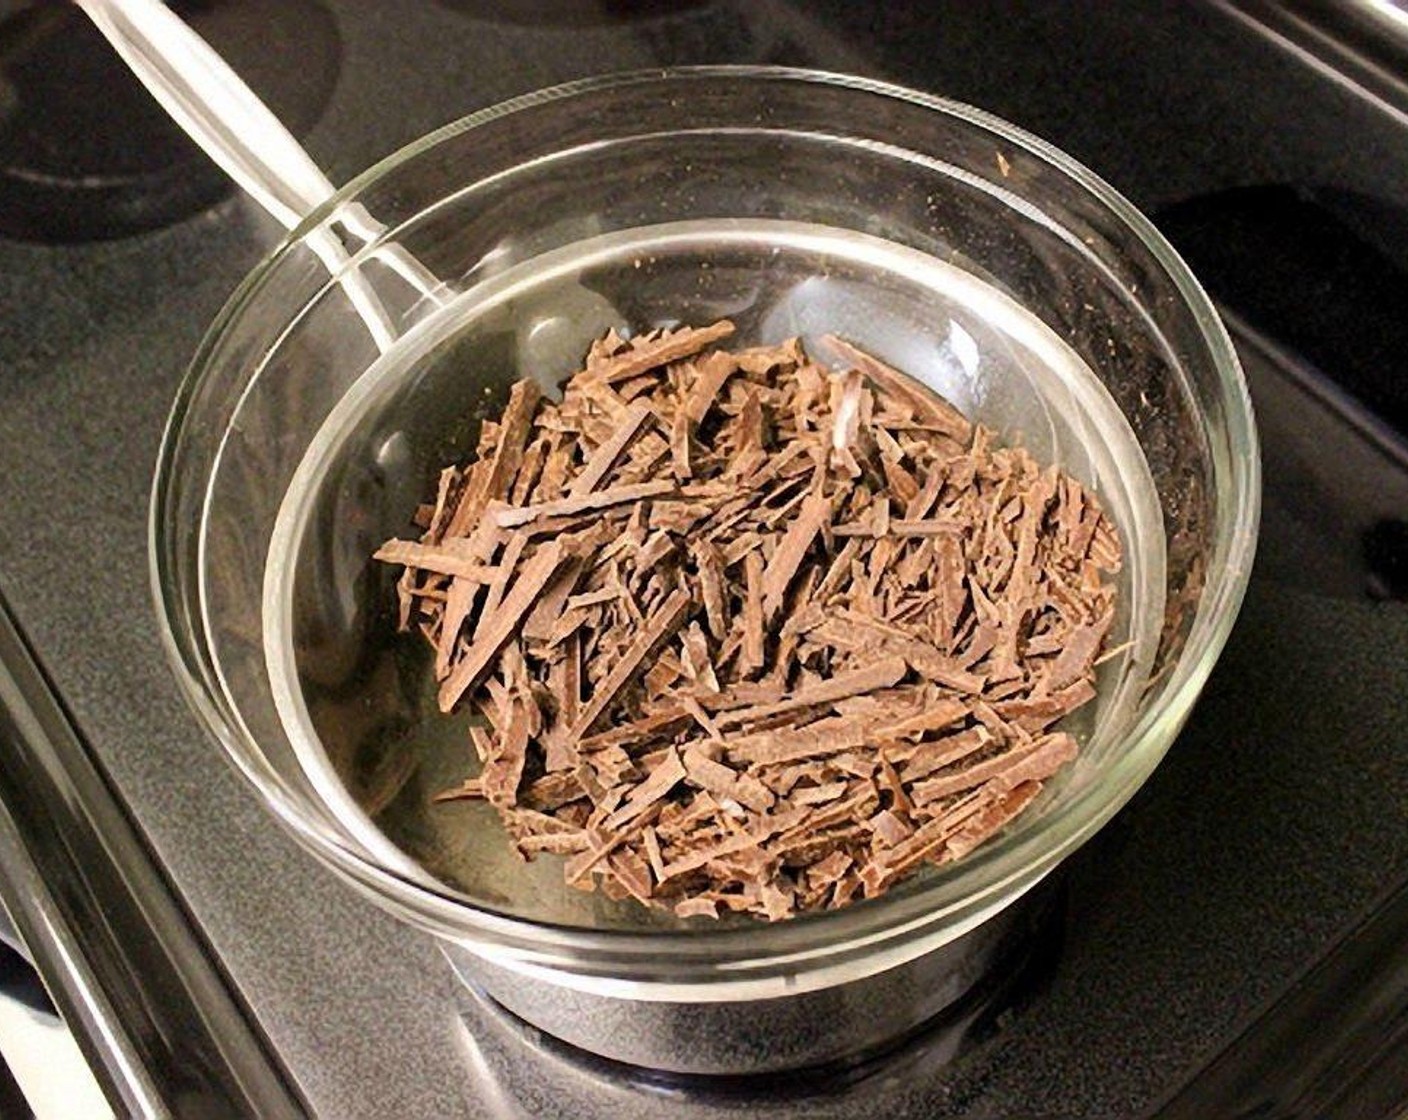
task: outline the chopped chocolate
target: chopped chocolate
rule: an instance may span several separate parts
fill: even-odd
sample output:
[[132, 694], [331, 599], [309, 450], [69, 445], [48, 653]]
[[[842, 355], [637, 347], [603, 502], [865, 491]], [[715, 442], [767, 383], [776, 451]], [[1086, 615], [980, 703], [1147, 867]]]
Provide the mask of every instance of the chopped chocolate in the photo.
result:
[[385, 543], [374, 555], [375, 559], [390, 563], [403, 564], [408, 568], [461, 578], [473, 583], [488, 584], [501, 572], [498, 567], [481, 563], [455, 542], [442, 546], [394, 539]]
[[717, 920], [718, 916], [718, 903], [715, 899], [707, 897], [686, 897], [675, 903], [673, 908], [676, 915], [682, 918], [699, 917], [708, 917]]
[[792, 520], [777, 547], [763, 577], [762, 586], [764, 612], [767, 617], [775, 616], [782, 606], [783, 596], [802, 563], [808, 550], [822, 529], [830, 524], [830, 498], [821, 493], [812, 492], [801, 500], [799, 514]]
[[656, 480], [648, 482], [635, 483], [522, 507], [502, 506], [494, 511], [493, 518], [500, 528], [509, 528], [552, 517], [563, 517], [598, 510], [609, 506], [632, 502], [670, 492], [676, 487], [671, 480]]
[[492, 614], [482, 633], [462, 655], [440, 688], [439, 703], [442, 711], [449, 712], [469, 687], [480, 677], [553, 574], [561, 560], [562, 548], [560, 541], [553, 541], [544, 546], [524, 566], [514, 581], [513, 589]]
[[647, 778], [632, 789], [623, 807], [615, 812], [602, 823], [605, 829], [617, 829], [635, 819], [662, 798], [680, 781], [686, 776], [686, 771], [673, 748], [666, 752], [666, 761], [655, 767]]
[[658, 339], [642, 339], [621, 353], [588, 361], [586, 368], [574, 381], [606, 383], [619, 382], [656, 369], [699, 352], [712, 343], [727, 337], [733, 333], [734, 325], [726, 319], [707, 327], [694, 329], [688, 328], [666, 333]]
[[841, 340], [826, 340], [845, 366], [833, 374], [810, 360], [798, 340], [731, 352], [713, 348], [735, 329], [729, 323], [599, 340], [554, 403], [527, 380], [515, 385], [501, 420], [482, 424], [476, 459], [438, 474], [434, 497], [413, 513], [420, 539], [390, 539], [375, 558], [405, 567], [397, 581], [400, 624], [432, 642], [441, 708], [468, 707], [471, 776], [434, 800], [484, 799], [498, 811], [512, 846], [525, 858], [562, 857], [566, 883], [694, 918], [742, 911], [771, 920], [877, 895], [922, 864], [955, 860], [1007, 825], [1078, 752], [1058, 721], [1089, 700], [1115, 616], [1112, 574], [1120, 565], [1120, 537], [1095, 497], [1072, 478], [1005, 447], [924, 386]]
[[536, 382], [524, 379], [512, 387], [504, 416], [498, 427], [498, 438], [490, 458], [479, 460], [471, 471], [454, 513], [444, 533], [445, 538], [465, 537], [476, 526], [489, 501], [507, 496], [519, 467], [535, 409], [541, 398], [541, 391]]
[[785, 699], [726, 712], [717, 719], [720, 727], [753, 722], [796, 710], [822, 705], [859, 694], [870, 693], [897, 683], [906, 675], [908, 668], [902, 658], [891, 657], [849, 672], [835, 674], [826, 680], [799, 688]]
[[642, 402], [635, 402], [629, 408], [612, 435], [594, 450], [582, 471], [574, 477], [568, 489], [569, 497], [578, 497], [592, 492], [616, 463], [622, 451], [652, 413], [648, 405]]
[[741, 621], [743, 632], [741, 663], [745, 671], [751, 672], [763, 667], [765, 655], [764, 650], [763, 563], [757, 551], [749, 551], [743, 558], [745, 573]]

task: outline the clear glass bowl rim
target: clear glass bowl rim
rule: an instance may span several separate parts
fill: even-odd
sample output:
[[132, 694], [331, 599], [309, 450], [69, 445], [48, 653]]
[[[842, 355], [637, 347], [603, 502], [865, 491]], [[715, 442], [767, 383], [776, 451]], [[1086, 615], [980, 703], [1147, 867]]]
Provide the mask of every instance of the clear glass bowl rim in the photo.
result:
[[[887, 82], [839, 73], [774, 66], [687, 66], [605, 74], [545, 88], [487, 107], [427, 134], [367, 168], [309, 214], [242, 282], [210, 325], [178, 389], [162, 439], [151, 497], [149, 524], [150, 575], [162, 640], [187, 701], [267, 805], [300, 843], [350, 881], [421, 925], [485, 948], [499, 947], [531, 968], [567, 969], [591, 959], [635, 962], [657, 975], [683, 953], [685, 966], [762, 968], [925, 932], [949, 916], [966, 926], [1037, 880], [1096, 831], [1137, 791], [1167, 751], [1227, 640], [1249, 581], [1260, 513], [1260, 458], [1251, 402], [1232, 343], [1212, 303], [1179, 255], [1143, 214], [1099, 176], [1054, 146], [982, 109]], [[1212, 441], [1213, 473], [1218, 489], [1206, 585], [1186, 641], [1156, 702], [1142, 713], [1118, 758], [1064, 810], [984, 845], [914, 889], [836, 911], [798, 917], [788, 922], [711, 930], [617, 931], [546, 924], [481, 908], [448, 888], [439, 891], [379, 865], [307, 814], [284, 790], [281, 780], [222, 710], [200, 663], [210, 651], [178, 630], [181, 590], [170, 575], [166, 541], [174, 469], [186, 422], [207, 366], [282, 262], [312, 231], [404, 164], [456, 136], [503, 117], [605, 91], [716, 79], [820, 85], [904, 101], [980, 128], [1062, 172], [1110, 211], [1163, 267], [1193, 318], [1213, 360], [1226, 430], [1224, 446]]]

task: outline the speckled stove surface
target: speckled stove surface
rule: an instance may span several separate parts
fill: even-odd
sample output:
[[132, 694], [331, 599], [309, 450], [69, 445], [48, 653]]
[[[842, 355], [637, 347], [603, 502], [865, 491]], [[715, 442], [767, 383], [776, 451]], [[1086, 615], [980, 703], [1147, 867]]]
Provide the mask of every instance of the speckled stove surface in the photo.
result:
[[[160, 645], [147, 582], [146, 517], [150, 477], [168, 404], [203, 331], [236, 283], [274, 243], [278, 233], [250, 202], [234, 197], [164, 230], [106, 242], [58, 247], [0, 239], [0, 587], [60, 693], [271, 1046], [314, 1113], [329, 1117], [965, 1116], [1136, 1116], [1169, 1095], [1348, 926], [1408, 864], [1408, 607], [1366, 595], [1360, 554], [1342, 549], [1288, 477], [1320, 477], [1297, 435], [1311, 429], [1363, 456], [1369, 503], [1403, 494], [1404, 467], [1295, 391], [1261, 358], [1249, 363], [1255, 397], [1267, 406], [1268, 509], [1258, 568], [1243, 615], [1188, 729], [1144, 791], [1070, 868], [1063, 945], [1028, 997], [952, 1062], [945, 1036], [921, 1039], [847, 1086], [785, 1085], [708, 1097], [576, 1061], [465, 993], [430, 939], [400, 927], [312, 862], [272, 822], [183, 706]], [[705, 61], [796, 63], [884, 76], [987, 107], [1065, 147], [1151, 211], [1246, 183], [1332, 184], [1401, 206], [1408, 202], [1408, 148], [1393, 124], [1205, 5], [1140, 3], [1113, 6], [936, 4], [921, 15], [879, 14], [882, 6], [714, 0], [661, 15], [627, 4], [612, 18], [542, 17], [549, 5], [330, 1], [340, 66], [330, 100], [305, 142], [336, 182], [437, 125], [516, 93], [605, 70]]]

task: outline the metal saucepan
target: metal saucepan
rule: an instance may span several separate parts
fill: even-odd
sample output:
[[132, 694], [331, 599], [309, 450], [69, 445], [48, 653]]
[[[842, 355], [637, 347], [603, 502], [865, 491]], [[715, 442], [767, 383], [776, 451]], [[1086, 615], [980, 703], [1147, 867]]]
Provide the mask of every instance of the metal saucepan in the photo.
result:
[[[974, 109], [860, 78], [767, 68], [701, 68], [587, 79], [478, 113], [420, 140], [335, 191], [234, 76], [157, 2], [81, 0], [87, 11], [184, 126], [293, 233], [240, 287], [211, 328], [176, 399], [159, 464], [152, 511], [153, 583], [171, 657], [191, 703], [277, 818], [320, 860], [392, 913], [439, 936], [462, 976], [546, 1031], [612, 1058], [686, 1072], [746, 1072], [814, 1064], [884, 1043], [953, 1002], [1029, 918], [1015, 903], [1127, 802], [1170, 746], [1226, 638], [1248, 578], [1259, 508], [1259, 465], [1250, 402], [1230, 343], [1210, 303], [1175, 253], [1138, 212], [1096, 176], [1044, 142]], [[746, 342], [838, 332], [940, 389], [971, 415], [1094, 485], [1122, 528], [1125, 554], [1116, 656], [1103, 666], [1099, 696], [1076, 723], [1082, 755], [1007, 831], [959, 862], [930, 870], [881, 899], [773, 925], [670, 919], [565, 888], [552, 861], [517, 862], [486, 805], [430, 802], [469, 765], [464, 728], [436, 711], [423, 651], [394, 630], [392, 575], [368, 559], [380, 541], [401, 532], [443, 463], [472, 452], [477, 430], [525, 370], [549, 384], [572, 373], [591, 339], [610, 327], [638, 329], [728, 315]]]

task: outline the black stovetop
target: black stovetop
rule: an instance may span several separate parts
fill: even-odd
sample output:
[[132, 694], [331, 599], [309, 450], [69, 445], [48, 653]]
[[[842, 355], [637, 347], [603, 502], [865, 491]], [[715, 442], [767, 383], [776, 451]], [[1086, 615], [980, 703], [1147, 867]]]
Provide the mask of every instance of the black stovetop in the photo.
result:
[[[1408, 1098], [1408, 1073], [1393, 1066], [1406, 984], [1397, 974], [1408, 909], [1397, 888], [1408, 876], [1408, 393], [1408, 298], [1408, 116], [1351, 88], [1214, 3], [857, 5], [846, 1], [704, 0], [692, 4], [305, 0], [323, 12], [305, 141], [336, 182], [438, 124], [516, 93], [595, 72], [683, 62], [780, 62], [870, 73], [977, 104], [1037, 132], [1087, 163], [1157, 219], [1229, 314], [1261, 421], [1267, 495], [1256, 569], [1243, 613], [1187, 729], [1138, 797], [1065, 869], [1058, 927], [1008, 1005], [977, 1009], [844, 1078], [697, 1089], [579, 1060], [463, 993], [430, 940], [399, 926], [314, 864], [277, 829], [180, 702], [161, 648], [148, 591], [145, 517], [150, 474], [169, 400], [207, 322], [278, 235], [248, 201], [231, 196], [156, 230], [93, 243], [0, 239], [0, 591], [85, 745], [152, 855], [157, 870], [258, 1049], [311, 1111], [327, 1117], [618, 1117], [1387, 1116]], [[189, 4], [231, 59], [297, 49], [257, 3]], [[154, 1083], [177, 1115], [207, 1115], [209, 1086], [164, 1070]], [[0, 32], [0, 67], [16, 46]]]

